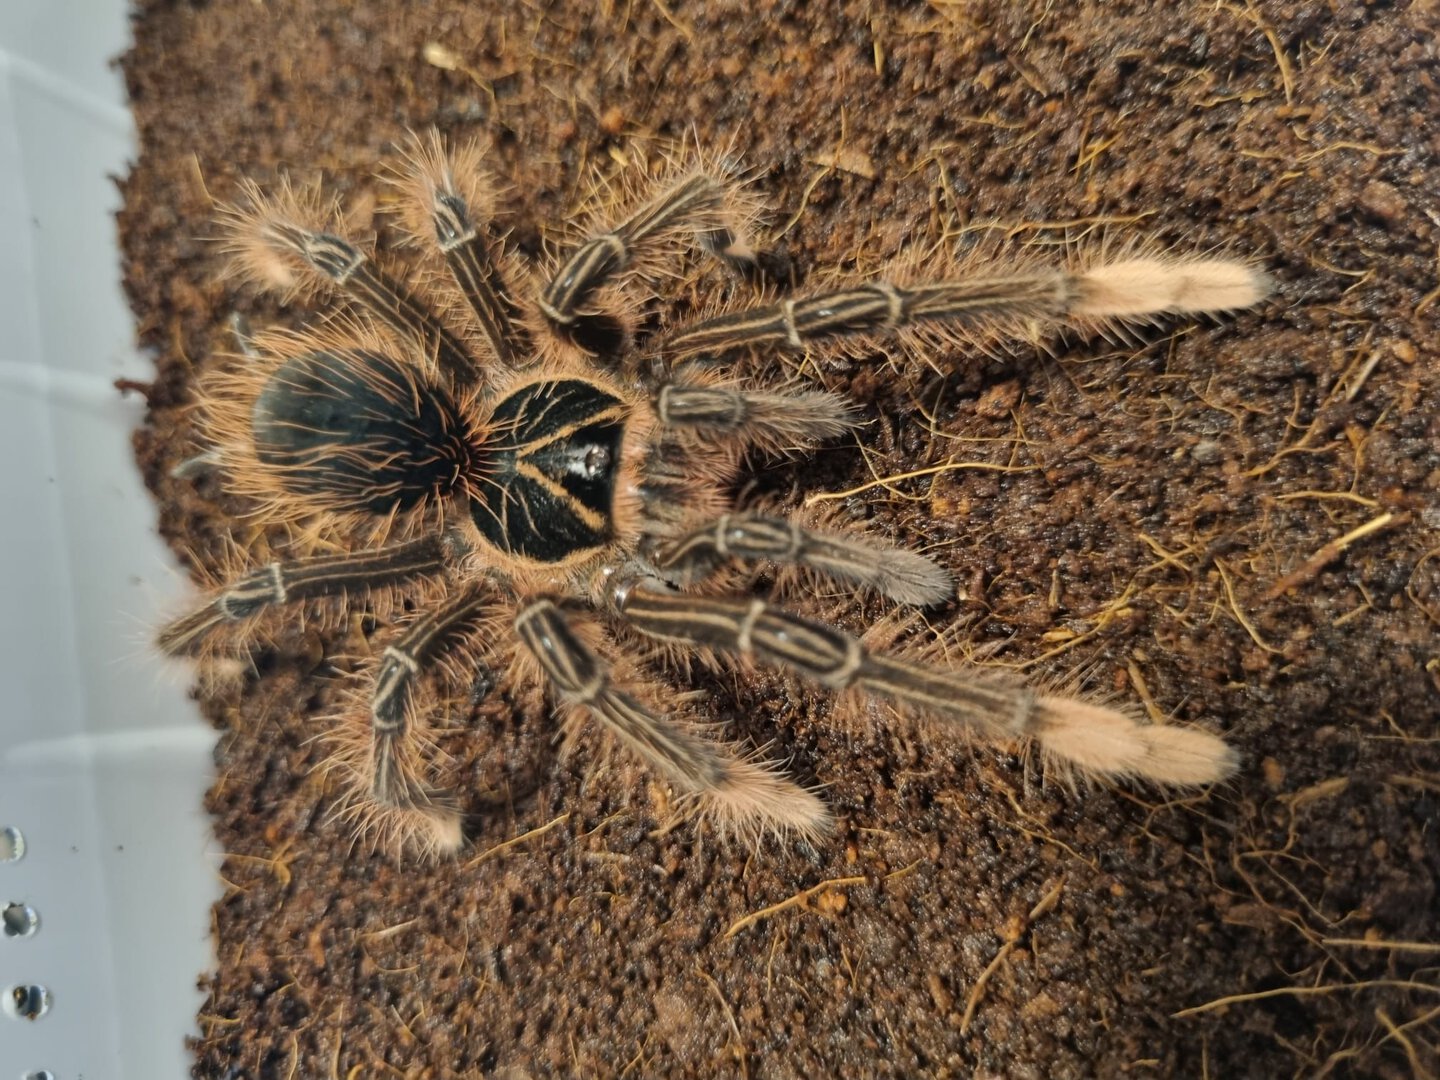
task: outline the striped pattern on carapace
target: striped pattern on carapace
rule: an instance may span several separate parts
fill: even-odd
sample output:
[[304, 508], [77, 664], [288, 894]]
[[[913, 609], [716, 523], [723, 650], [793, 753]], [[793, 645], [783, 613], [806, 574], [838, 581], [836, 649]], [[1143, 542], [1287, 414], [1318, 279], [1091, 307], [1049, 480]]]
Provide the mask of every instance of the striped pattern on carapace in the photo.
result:
[[576, 378], [531, 383], [507, 395], [490, 414], [486, 483], [471, 504], [471, 519], [489, 544], [513, 557], [543, 564], [567, 563], [599, 552], [615, 539], [612, 507], [625, 424], [631, 410], [618, 395], [594, 383]]

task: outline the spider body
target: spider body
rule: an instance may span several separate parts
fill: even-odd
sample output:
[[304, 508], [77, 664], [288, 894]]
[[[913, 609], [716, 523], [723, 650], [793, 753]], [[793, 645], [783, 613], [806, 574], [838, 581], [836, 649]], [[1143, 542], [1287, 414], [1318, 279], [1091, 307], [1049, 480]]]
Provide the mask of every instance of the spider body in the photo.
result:
[[441, 852], [461, 845], [459, 800], [427, 782], [420, 684], [427, 670], [491, 655], [521, 678], [541, 678], [573, 719], [594, 718], [682, 794], [741, 830], [822, 832], [830, 821], [825, 803], [775, 769], [699, 732], [674, 706], [656, 669], [690, 653], [773, 667], [824, 687], [915, 710], [991, 741], [1036, 740], [1049, 759], [1084, 773], [1187, 786], [1222, 779], [1235, 765], [1229, 747], [1204, 731], [1148, 724], [1126, 710], [1047, 692], [991, 671], [938, 664], [921, 654], [894, 653], [751, 595], [725, 595], [716, 572], [727, 562], [771, 562], [875, 592], [903, 605], [931, 606], [953, 595], [950, 573], [926, 557], [879, 542], [735, 505], [734, 490], [752, 451], [788, 454], [847, 432], [859, 421], [851, 404], [822, 390], [741, 382], [725, 358], [904, 333], [928, 342], [948, 328], [978, 340], [1044, 320], [1084, 325], [1248, 306], [1266, 294], [1264, 276], [1231, 260], [1136, 257], [1079, 269], [1018, 267], [943, 280], [869, 281], [818, 295], [753, 304], [688, 323], [653, 320], [646, 332], [618, 298], [655, 287], [658, 270], [691, 242], [730, 270], [757, 276], [764, 261], [747, 239], [754, 202], [724, 169], [682, 168], [654, 195], [576, 245], [539, 284], [515, 286], [528, 276], [480, 218], [491, 201], [475, 149], [448, 154], [437, 138], [417, 144], [400, 176], [402, 228], [447, 268], [420, 287], [387, 270], [341, 233], [338, 211], [288, 189], [270, 198], [253, 189], [228, 219], [239, 268], [267, 288], [344, 294], [354, 311], [323, 328], [242, 338], [239, 362], [207, 392], [207, 430], [235, 491], [254, 498], [257, 517], [324, 541], [324, 551], [244, 571], [160, 634], [166, 653], [195, 656], [243, 636], [267, 612], [305, 600], [331, 606], [435, 584], [371, 663], [365, 715], [339, 752], [365, 822], [401, 841]]

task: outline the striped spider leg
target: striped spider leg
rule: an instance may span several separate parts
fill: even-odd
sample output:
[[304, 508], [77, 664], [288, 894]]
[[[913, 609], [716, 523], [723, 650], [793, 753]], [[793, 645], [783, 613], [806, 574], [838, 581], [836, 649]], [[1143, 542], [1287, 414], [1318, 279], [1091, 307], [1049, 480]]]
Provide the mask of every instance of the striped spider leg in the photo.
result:
[[878, 280], [807, 298], [791, 299], [716, 316], [678, 329], [665, 342], [667, 350], [677, 357], [757, 346], [800, 348], [809, 343], [845, 336], [929, 330], [931, 339], [948, 337], [963, 344], [1001, 339], [1008, 330], [1019, 334], [1030, 321], [1105, 328], [1153, 320], [1166, 315], [1215, 313], [1254, 306], [1270, 292], [1268, 276], [1248, 265], [1228, 259], [1172, 258], [1155, 255], [1100, 262], [1086, 269], [1041, 268], [1015, 273], [982, 273], [949, 281], [906, 284]]
[[211, 633], [229, 626], [236, 628], [273, 607], [318, 598], [340, 596], [399, 584], [414, 578], [443, 574], [458, 556], [449, 539], [437, 534], [369, 551], [298, 559], [290, 562], [275, 561], [251, 571], [213, 593], [204, 604], [165, 625], [157, 637], [157, 644], [166, 655], [195, 656], [207, 647]]
[[1046, 694], [1015, 678], [982, 669], [955, 670], [873, 652], [859, 640], [837, 628], [781, 610], [757, 598], [719, 597], [678, 592], [670, 582], [700, 580], [727, 558], [804, 566], [839, 580], [866, 587], [907, 605], [929, 605], [945, 600], [953, 587], [949, 574], [928, 559], [911, 552], [866, 543], [846, 535], [811, 531], [790, 520], [754, 514], [728, 514], [666, 545], [654, 560], [663, 577], [620, 582], [611, 596], [627, 622], [648, 636], [675, 644], [726, 651], [799, 676], [833, 691], [858, 690], [949, 722], [985, 740], [1011, 743], [1033, 737], [1051, 762], [1096, 776], [1129, 777], [1164, 785], [1189, 786], [1221, 781], [1234, 771], [1236, 756], [1221, 739], [1200, 730], [1148, 723], [1124, 711], [1063, 696]]
[[743, 237], [744, 221], [755, 213], [736, 199], [740, 189], [705, 170], [685, 175], [620, 223], [589, 237], [562, 263], [535, 301], [553, 332], [592, 354], [612, 356], [623, 352], [630, 336], [623, 322], [615, 316], [592, 310], [598, 292], [638, 266], [662, 253], [678, 233], [691, 233], [700, 248], [735, 270], [755, 275], [760, 273], [760, 256]]
[[539, 598], [521, 610], [514, 625], [520, 639], [566, 707], [583, 709], [602, 721], [619, 742], [656, 770], [685, 799], [694, 801], [701, 813], [712, 818], [724, 830], [750, 835], [766, 832], [814, 836], [830, 829], [830, 811], [818, 797], [790, 781], [774, 767], [742, 755], [736, 748], [691, 733], [663, 708], [661, 693], [632, 673], [623, 686], [612, 679], [610, 668], [579, 635], [574, 624], [551, 598]]
[[507, 256], [503, 245], [487, 227], [494, 217], [496, 180], [483, 166], [483, 148], [473, 143], [449, 151], [436, 131], [425, 137], [413, 137], [403, 166], [387, 176], [400, 195], [399, 222], [415, 247], [433, 246], [442, 255], [451, 276], [481, 332], [494, 361], [505, 368], [526, 366], [534, 347], [524, 305], [517, 300], [502, 268]]
[[231, 231], [236, 238], [229, 246], [242, 270], [267, 287], [330, 286], [402, 336], [413, 338], [438, 359], [441, 369], [451, 378], [461, 382], [474, 382], [480, 374], [467, 348], [448, 327], [439, 321], [413, 290], [376, 264], [360, 246], [322, 225], [323, 218], [338, 215], [307, 204], [287, 187], [276, 199], [266, 198], [254, 185], [246, 185], [246, 202], [230, 211]]
[[[417, 676], [463, 633], [472, 632], [491, 599], [482, 583], [469, 583], [446, 595], [435, 607], [418, 615], [381, 654], [369, 703], [369, 740], [359, 747], [346, 747], [340, 759], [352, 773], [366, 802], [358, 816], [369, 826], [401, 833], [429, 851], [451, 850], [460, 843], [460, 820], [453, 794], [427, 785], [420, 777], [412, 744], [415, 730], [411, 696]], [[164, 627], [156, 643], [169, 656], [200, 656], [210, 649], [214, 632], [240, 632], [270, 609], [317, 599], [343, 600], [424, 579], [442, 579], [452, 575], [472, 550], [462, 534], [451, 531], [366, 551], [272, 562], [254, 570], [213, 593], [207, 603]]]
[[369, 707], [370, 738], [350, 763], [364, 801], [353, 803], [353, 814], [366, 826], [413, 838], [434, 854], [456, 850], [462, 843], [460, 804], [456, 793], [425, 783], [415, 754], [416, 728], [415, 682], [422, 673], [441, 659], [457, 640], [473, 632], [495, 603], [487, 582], [471, 580], [445, 596], [437, 606], [418, 615], [383, 651], [376, 669]]

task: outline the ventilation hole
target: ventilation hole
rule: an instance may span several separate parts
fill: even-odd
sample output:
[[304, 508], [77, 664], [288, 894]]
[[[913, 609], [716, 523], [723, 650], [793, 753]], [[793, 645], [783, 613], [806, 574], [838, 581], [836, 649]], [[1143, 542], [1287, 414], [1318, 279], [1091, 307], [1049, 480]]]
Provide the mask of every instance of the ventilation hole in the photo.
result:
[[3, 926], [4, 937], [27, 937], [33, 935], [38, 928], [39, 918], [37, 912], [31, 907], [25, 904], [12, 902], [6, 906], [0, 914], [0, 926]]
[[56, 1080], [56, 1075], [52, 1072], [48, 1070], [39, 1070], [25, 1074], [24, 1080]]
[[0, 829], [0, 863], [14, 862], [23, 857], [26, 847], [23, 835], [18, 829], [12, 826], [6, 826]]
[[5, 1013], [13, 1019], [28, 1020], [35, 1020], [47, 1013], [51, 1005], [51, 995], [48, 989], [36, 984], [14, 985], [6, 991], [3, 999], [0, 1003]]

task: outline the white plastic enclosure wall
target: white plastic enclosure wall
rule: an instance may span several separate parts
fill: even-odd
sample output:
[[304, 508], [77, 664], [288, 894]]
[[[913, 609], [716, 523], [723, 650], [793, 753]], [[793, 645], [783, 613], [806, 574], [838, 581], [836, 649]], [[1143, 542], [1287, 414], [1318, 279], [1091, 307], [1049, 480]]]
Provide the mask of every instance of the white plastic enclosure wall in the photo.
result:
[[142, 418], [143, 402], [122, 398], [112, 383], [119, 376], [147, 379], [152, 363], [133, 348], [133, 323], [122, 294], [113, 215], [120, 199], [111, 177], [124, 174], [135, 149], [120, 76], [110, 64], [128, 45], [128, 12], [123, 0], [0, 0], [0, 457], [5, 463], [0, 531], [0, 686], [0, 910], [0, 1080], [165, 1080], [189, 1075], [185, 1041], [202, 1000], [195, 980], [212, 965], [208, 910], [219, 891], [201, 801], [211, 768], [212, 737], [178, 684], [160, 679], [146, 641], [157, 614], [172, 604], [182, 582], [154, 534], [154, 511], [132, 462], [129, 434]]

